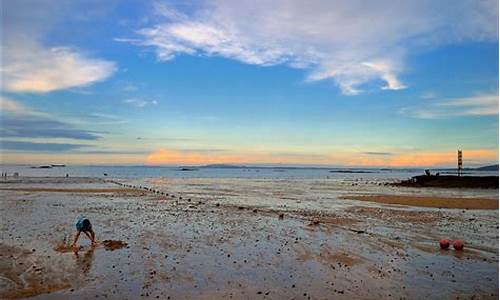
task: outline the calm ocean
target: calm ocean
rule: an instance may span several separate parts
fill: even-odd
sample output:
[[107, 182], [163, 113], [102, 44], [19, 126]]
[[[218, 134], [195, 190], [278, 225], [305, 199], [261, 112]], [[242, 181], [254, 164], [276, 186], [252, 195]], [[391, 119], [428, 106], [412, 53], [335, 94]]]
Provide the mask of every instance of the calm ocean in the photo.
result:
[[[97, 177], [120, 178], [154, 178], [161, 177], [184, 178], [261, 178], [284, 179], [364, 179], [368, 180], [383, 179], [404, 179], [425, 173], [423, 169], [387, 169], [365, 168], [323, 168], [301, 167], [187, 167], [159, 166], [77, 166], [55, 167], [48, 169], [39, 169], [26, 165], [0, 165], [0, 171], [6, 172], [11, 176], [14, 172], [18, 172], [20, 176], [28, 176], [43, 177], [48, 176], [53, 177], [66, 176], [66, 174], [72, 177]], [[464, 173], [467, 175], [474, 175], [485, 176], [498, 175], [498, 171], [477, 171], [471, 170]], [[456, 174], [451, 170], [433, 170], [433, 173], [438, 172], [442, 174]]]

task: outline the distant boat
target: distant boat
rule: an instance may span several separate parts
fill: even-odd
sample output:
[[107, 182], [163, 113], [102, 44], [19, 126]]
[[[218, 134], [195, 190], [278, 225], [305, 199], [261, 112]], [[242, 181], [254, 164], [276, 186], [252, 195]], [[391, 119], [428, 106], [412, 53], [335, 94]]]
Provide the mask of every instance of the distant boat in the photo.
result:
[[179, 170], [181, 171], [196, 171], [199, 169], [195, 168], [192, 168], [184, 167]]
[[64, 164], [51, 164], [52, 167], [66, 167], [66, 165]]
[[38, 166], [34, 166], [30, 168], [41, 169], [48, 169], [52, 168], [52, 165], [40, 165]]

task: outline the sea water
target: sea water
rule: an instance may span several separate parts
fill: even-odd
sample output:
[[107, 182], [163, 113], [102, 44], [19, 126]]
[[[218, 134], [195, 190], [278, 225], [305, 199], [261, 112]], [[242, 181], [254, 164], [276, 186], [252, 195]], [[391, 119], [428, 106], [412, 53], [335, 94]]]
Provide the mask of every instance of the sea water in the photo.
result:
[[[159, 177], [174, 178], [254, 178], [283, 179], [356, 179], [365, 180], [388, 179], [406, 179], [418, 175], [424, 174], [424, 169], [395, 169], [357, 168], [279, 167], [193, 167], [171, 166], [77, 166], [69, 165], [64, 167], [40, 168], [34, 168], [28, 165], [0, 165], [0, 170], [11, 176], [16, 172], [21, 176], [36, 177], [63, 177], [67, 175], [73, 177], [97, 177], [120, 178], [155, 178]], [[465, 175], [488, 176], [498, 176], [498, 171], [479, 171], [472, 170], [464, 172]], [[449, 170], [436, 170], [432, 173], [440, 172], [443, 174], [456, 172]]]

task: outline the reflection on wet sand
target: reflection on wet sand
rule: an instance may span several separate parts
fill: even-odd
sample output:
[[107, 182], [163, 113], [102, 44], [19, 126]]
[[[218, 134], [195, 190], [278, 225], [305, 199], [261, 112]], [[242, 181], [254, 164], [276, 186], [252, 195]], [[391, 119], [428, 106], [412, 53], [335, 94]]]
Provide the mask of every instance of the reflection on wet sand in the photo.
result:
[[92, 264], [94, 260], [94, 256], [95, 246], [91, 246], [88, 250], [84, 251], [83, 255], [78, 252], [80, 251], [74, 251], [74, 255], [76, 263], [77, 270], [81, 270], [81, 274], [85, 274], [84, 275], [88, 274], [92, 266]]

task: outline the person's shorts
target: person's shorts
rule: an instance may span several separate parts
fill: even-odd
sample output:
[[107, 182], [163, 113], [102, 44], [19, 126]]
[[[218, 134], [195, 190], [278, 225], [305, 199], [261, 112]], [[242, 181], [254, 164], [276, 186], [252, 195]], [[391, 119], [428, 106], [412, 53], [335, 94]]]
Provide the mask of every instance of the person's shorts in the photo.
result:
[[76, 229], [79, 231], [90, 231], [92, 230], [92, 226], [89, 220], [87, 219], [79, 219], [76, 224]]

